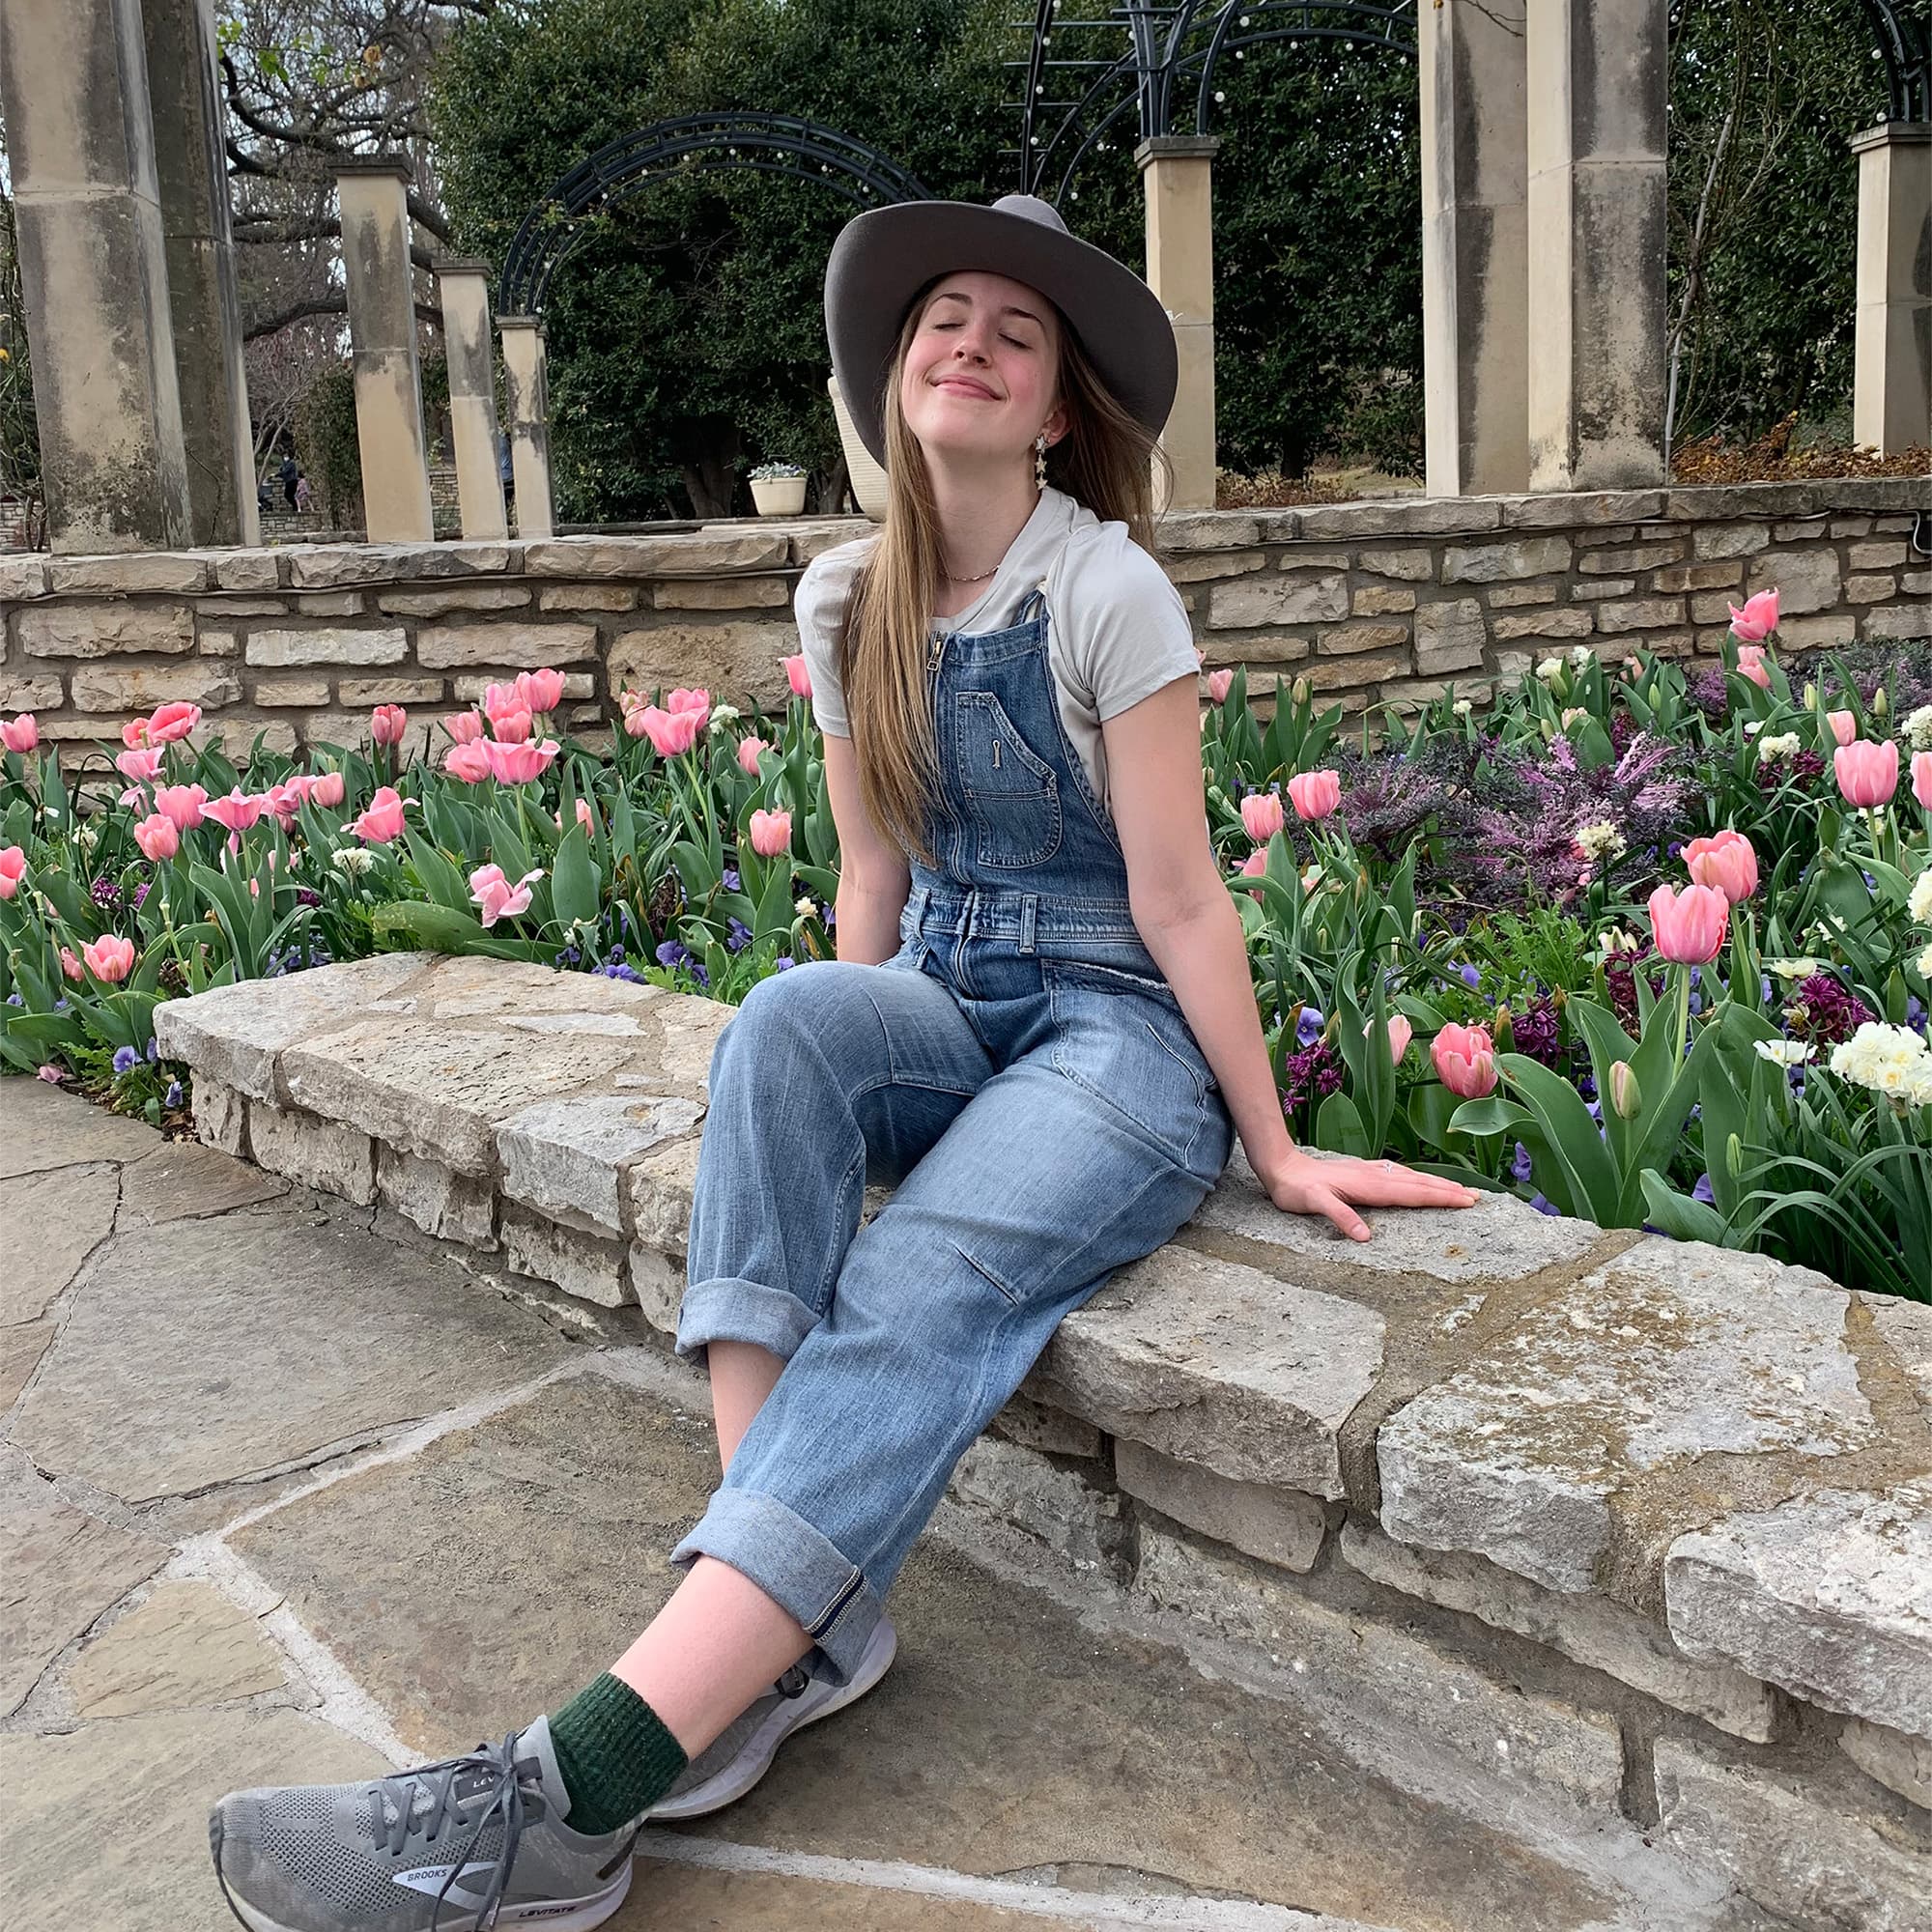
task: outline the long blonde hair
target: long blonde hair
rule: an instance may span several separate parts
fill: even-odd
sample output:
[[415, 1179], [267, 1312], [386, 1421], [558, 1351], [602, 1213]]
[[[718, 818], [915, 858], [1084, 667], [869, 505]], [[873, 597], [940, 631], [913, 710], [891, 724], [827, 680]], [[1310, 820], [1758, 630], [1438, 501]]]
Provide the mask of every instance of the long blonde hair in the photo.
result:
[[[936, 287], [935, 279], [914, 300], [902, 326], [885, 386], [888, 506], [876, 542], [854, 577], [837, 646], [863, 802], [879, 834], [932, 867], [939, 863], [926, 835], [926, 813], [938, 806], [936, 739], [926, 664], [928, 636], [942, 577], [940, 527], [923, 450], [901, 414], [899, 393], [904, 358]], [[1124, 410], [1101, 380], [1071, 328], [1060, 318], [1059, 393], [1069, 409], [1069, 429], [1046, 453], [1047, 480], [1106, 521], [1122, 521], [1134, 542], [1154, 554], [1152, 468], [1157, 465], [1171, 486], [1172, 469], [1153, 434]]]

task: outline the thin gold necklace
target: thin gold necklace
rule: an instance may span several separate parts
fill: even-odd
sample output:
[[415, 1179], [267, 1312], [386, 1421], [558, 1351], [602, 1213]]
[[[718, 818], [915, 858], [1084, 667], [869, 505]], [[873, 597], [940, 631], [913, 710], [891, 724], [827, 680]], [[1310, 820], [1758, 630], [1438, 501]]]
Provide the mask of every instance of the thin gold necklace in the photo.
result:
[[[984, 581], [995, 575], [1005, 560], [1003, 555], [1001, 559], [987, 571], [972, 577], [961, 577], [948, 569], [942, 564], [943, 574], [949, 582], [958, 585], [966, 585]], [[1037, 493], [1035, 508], [1037, 508], [1041, 493]]]

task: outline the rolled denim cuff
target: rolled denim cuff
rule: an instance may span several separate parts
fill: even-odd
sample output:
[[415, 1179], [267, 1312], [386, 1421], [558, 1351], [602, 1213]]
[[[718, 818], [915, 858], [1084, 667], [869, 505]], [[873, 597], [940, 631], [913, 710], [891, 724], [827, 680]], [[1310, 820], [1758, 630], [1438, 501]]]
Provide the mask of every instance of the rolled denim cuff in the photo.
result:
[[672, 1551], [670, 1561], [687, 1570], [702, 1554], [725, 1563], [753, 1581], [794, 1618], [815, 1642], [811, 1674], [840, 1686], [849, 1682], [882, 1615], [882, 1605], [862, 1572], [816, 1528], [777, 1498], [755, 1492], [724, 1488], [714, 1493], [704, 1516]]
[[681, 1301], [675, 1346], [677, 1355], [688, 1355], [717, 1340], [755, 1343], [786, 1362], [821, 1318], [791, 1293], [741, 1278], [715, 1278], [687, 1288]]

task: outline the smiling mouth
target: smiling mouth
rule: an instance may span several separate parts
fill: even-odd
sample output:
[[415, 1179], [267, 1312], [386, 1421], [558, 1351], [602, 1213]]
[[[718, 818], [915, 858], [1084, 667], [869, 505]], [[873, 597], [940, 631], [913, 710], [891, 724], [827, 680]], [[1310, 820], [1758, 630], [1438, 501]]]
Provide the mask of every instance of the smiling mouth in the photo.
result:
[[949, 389], [984, 400], [996, 400], [989, 390], [965, 379], [942, 379], [933, 385], [941, 389]]

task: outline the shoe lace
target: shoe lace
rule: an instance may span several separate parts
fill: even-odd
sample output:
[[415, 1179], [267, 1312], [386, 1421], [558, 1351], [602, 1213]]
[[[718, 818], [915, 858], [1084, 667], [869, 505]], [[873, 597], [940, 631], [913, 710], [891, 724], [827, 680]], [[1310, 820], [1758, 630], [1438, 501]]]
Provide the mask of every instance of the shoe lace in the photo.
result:
[[372, 1835], [397, 1858], [413, 1839], [434, 1846], [447, 1824], [458, 1831], [473, 1827], [451, 1858], [448, 1873], [437, 1893], [429, 1932], [438, 1932], [443, 1900], [494, 1822], [501, 1822], [502, 1841], [481, 1889], [475, 1925], [482, 1932], [495, 1925], [512, 1870], [526, 1811], [525, 1785], [529, 1784], [529, 1818], [542, 1816], [537, 1760], [516, 1760], [519, 1733], [511, 1732], [499, 1744], [480, 1743], [474, 1749], [377, 1781], [370, 1796]]

